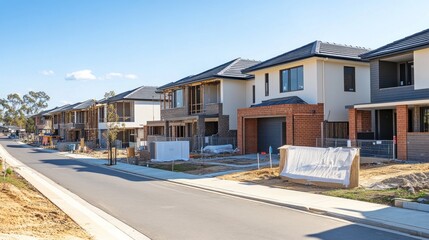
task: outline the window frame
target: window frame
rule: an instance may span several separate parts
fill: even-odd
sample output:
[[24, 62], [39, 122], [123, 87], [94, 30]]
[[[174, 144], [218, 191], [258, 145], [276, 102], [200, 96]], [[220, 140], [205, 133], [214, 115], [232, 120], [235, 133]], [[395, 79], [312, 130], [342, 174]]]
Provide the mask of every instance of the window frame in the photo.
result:
[[[173, 101], [173, 105], [172, 103], [173, 108], [179, 108], [184, 107], [184, 89], [180, 88], [182, 89], [178, 89], [174, 90], [172, 95]], [[179, 107], [177, 104], [177, 98], [178, 100], [177, 93], [179, 90], [181, 93], [181, 102], [180, 100], [181, 105]]]
[[252, 103], [255, 103], [256, 101], [256, 89], [255, 85], [252, 85]]
[[[356, 68], [352, 66], [344, 66], [343, 69], [343, 76], [344, 92], [356, 92]], [[346, 69], [351, 69], [353, 70], [352, 81], [352, 88], [354, 89], [350, 89], [350, 87], [347, 87], [346, 80]]]
[[265, 96], [269, 96], [269, 73], [265, 73], [265, 79], [264, 83], [265, 89]]
[[[298, 91], [302, 91], [305, 89], [304, 86], [304, 65], [300, 65], [298, 66], [292, 67], [279, 70], [279, 87], [280, 93], [285, 93]], [[302, 89], [290, 90], [292, 85], [291, 76], [291, 70], [295, 69], [299, 69], [300, 67], [302, 70]], [[284, 71], [288, 71], [288, 90], [283, 91], [283, 73]], [[298, 85], [300, 84], [296, 84]]]
[[[420, 107], [420, 132], [429, 132], [429, 111], [429, 106], [424, 106], [426, 107]], [[426, 129], [424, 125], [425, 116], [424, 111], [427, 110], [428, 112], [426, 115], [428, 115], [427, 117], [428, 119], [427, 118], [428, 125]]]

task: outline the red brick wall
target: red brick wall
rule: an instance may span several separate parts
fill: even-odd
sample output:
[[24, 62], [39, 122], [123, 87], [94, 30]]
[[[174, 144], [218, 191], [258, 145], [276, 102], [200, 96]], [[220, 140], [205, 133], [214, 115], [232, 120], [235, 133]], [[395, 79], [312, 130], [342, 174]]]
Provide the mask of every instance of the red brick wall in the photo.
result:
[[397, 158], [400, 160], [407, 160], [407, 142], [408, 120], [408, 106], [406, 105], [396, 106], [397, 122]]
[[257, 153], [257, 119], [255, 118], [251, 119], [245, 119], [245, 133], [244, 137], [245, 145], [245, 153]]
[[371, 111], [367, 111], [361, 110], [362, 111], [357, 111], [356, 118], [357, 132], [370, 132], [372, 128], [371, 125]]
[[349, 139], [353, 140], [357, 139], [357, 125], [356, 118], [357, 110], [353, 108], [352, 108], [348, 110], [349, 124]]
[[[247, 150], [257, 151], [257, 123], [251, 121], [247, 122], [251, 118], [256, 119], [260, 117], [286, 117], [287, 144], [294, 145], [315, 146], [316, 142], [316, 139], [321, 137], [320, 127], [323, 120], [323, 104], [292, 104], [278, 105], [261, 107], [238, 109], [238, 125], [237, 136], [238, 148], [240, 149], [240, 153], [251, 153]], [[250, 136], [247, 132], [243, 137], [243, 131], [248, 131], [252, 130], [256, 133]], [[246, 120], [243, 124], [243, 118], [246, 117]], [[248, 122], [250, 127], [246, 127]], [[248, 142], [251, 146], [246, 146]]]
[[321, 137], [321, 122], [323, 122], [324, 115], [320, 114], [316, 115], [302, 114], [295, 114], [294, 117], [294, 127], [295, 125], [294, 134], [294, 145], [301, 146], [316, 146], [316, 139]]

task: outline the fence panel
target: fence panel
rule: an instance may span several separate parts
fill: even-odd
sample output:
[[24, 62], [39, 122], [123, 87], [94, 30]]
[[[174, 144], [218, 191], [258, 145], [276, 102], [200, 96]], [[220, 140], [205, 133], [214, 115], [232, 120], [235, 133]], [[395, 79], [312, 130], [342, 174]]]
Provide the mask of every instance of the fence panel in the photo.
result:
[[341, 139], [329, 138], [321, 139], [319, 138], [316, 145], [319, 147], [348, 147], [348, 141], [350, 141], [350, 147], [356, 147], [360, 148], [360, 153], [362, 157], [368, 157], [381, 158], [394, 159], [394, 153], [395, 149], [394, 148], [393, 141], [389, 140], [364, 140], [360, 139], [356, 140]]
[[219, 137], [215, 136], [201, 137], [173, 137], [157, 136], [153, 136], [149, 135], [146, 142], [146, 146], [149, 146], [151, 142], [158, 141], [189, 141], [190, 143], [190, 151], [193, 152], [197, 152], [201, 151], [201, 149], [209, 145], [222, 145], [231, 144], [235, 150], [236, 146], [237, 148], [237, 141], [235, 137]]

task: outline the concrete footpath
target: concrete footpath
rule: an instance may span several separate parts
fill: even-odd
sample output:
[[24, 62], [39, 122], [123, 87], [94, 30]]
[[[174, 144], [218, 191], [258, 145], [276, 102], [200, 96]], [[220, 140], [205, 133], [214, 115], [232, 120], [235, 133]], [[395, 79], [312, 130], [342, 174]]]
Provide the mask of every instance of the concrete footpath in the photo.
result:
[[77, 159], [86, 163], [136, 174], [198, 188], [221, 193], [283, 206], [310, 212], [340, 218], [354, 222], [401, 232], [422, 237], [429, 238], [429, 213], [418, 211], [359, 201], [302, 192], [263, 186], [251, 183], [247, 183], [203, 177], [184, 173], [180, 173], [121, 163], [114, 166], [106, 166], [106, 160], [95, 159], [84, 155], [65, 153], [56, 153], [64, 156]]
[[139, 239], [145, 240], [149, 238], [112, 216], [90, 204], [76, 195], [35, 171], [25, 165], [13, 157], [0, 145], [0, 155], [6, 162], [10, 166], [52, 202], [69, 216], [95, 239], [105, 240], [122, 239], [126, 240]]

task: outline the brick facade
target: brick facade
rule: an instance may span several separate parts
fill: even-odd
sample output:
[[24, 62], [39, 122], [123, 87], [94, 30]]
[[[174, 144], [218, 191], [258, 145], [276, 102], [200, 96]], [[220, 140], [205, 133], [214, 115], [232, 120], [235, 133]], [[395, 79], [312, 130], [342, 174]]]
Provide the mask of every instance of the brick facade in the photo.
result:
[[397, 125], [397, 158], [400, 160], [407, 160], [407, 143], [408, 121], [408, 106], [406, 105], [401, 105], [396, 107]]
[[359, 110], [352, 108], [353, 109], [349, 109], [349, 139], [354, 140], [358, 139], [357, 138], [357, 134], [361, 132], [371, 132], [372, 130], [372, 126], [371, 111], [363, 110]]
[[292, 145], [311, 146], [316, 146], [316, 139], [321, 137], [321, 124], [324, 118], [323, 108], [323, 104], [285, 104], [283, 105], [278, 105], [250, 108], [238, 109], [238, 116], [237, 143], [241, 154], [250, 153], [255, 153], [257, 150], [257, 119], [261, 117], [286, 117], [286, 144]]

